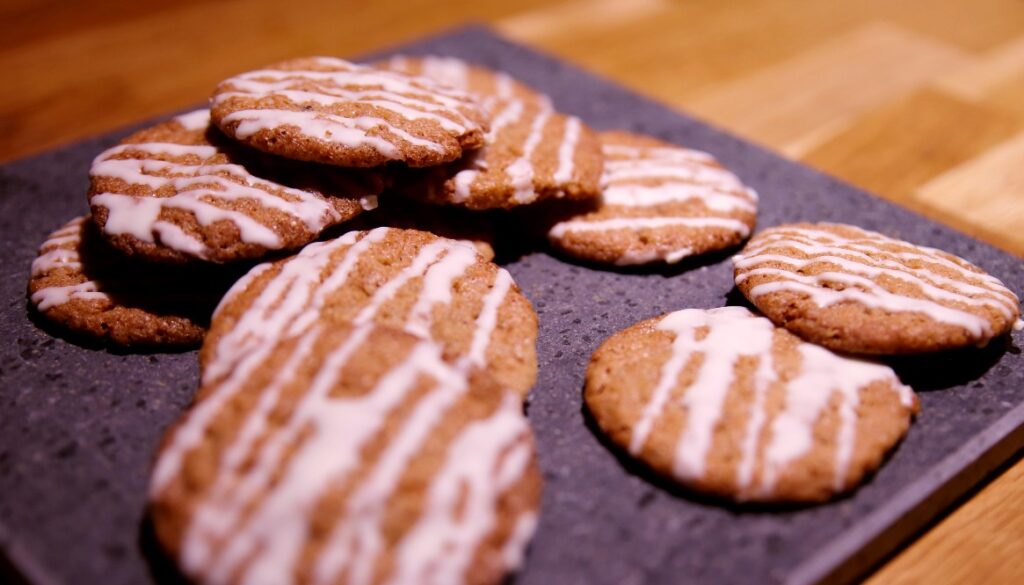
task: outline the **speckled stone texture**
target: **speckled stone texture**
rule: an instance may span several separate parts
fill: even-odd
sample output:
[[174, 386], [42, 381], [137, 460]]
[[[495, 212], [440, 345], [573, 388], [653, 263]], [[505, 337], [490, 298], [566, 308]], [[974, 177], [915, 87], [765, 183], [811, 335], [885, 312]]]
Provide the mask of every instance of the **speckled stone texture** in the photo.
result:
[[[624, 584], [694, 582], [813, 582], [828, 577], [844, 582], [863, 572], [1024, 444], [1024, 374], [1021, 332], [984, 350], [896, 362], [899, 373], [919, 392], [923, 411], [887, 466], [850, 497], [812, 508], [777, 510], [723, 507], [660, 484], [605, 446], [583, 417], [582, 378], [591, 352], [610, 334], [642, 319], [685, 307], [710, 308], [743, 301], [732, 289], [732, 267], [726, 254], [684, 263], [666, 272], [604, 271], [570, 264], [543, 253], [528, 253], [505, 263], [540, 315], [539, 378], [529, 409], [546, 484], [540, 526], [517, 584]], [[58, 584], [171, 582], [166, 563], [155, 554], [142, 517], [148, 467], [163, 429], [179, 416], [198, 382], [195, 354], [125, 355], [72, 345], [33, 322], [24, 296], [29, 267], [38, 245], [50, 231], [86, 209], [87, 169], [92, 157], [127, 133], [117, 133], [5, 166], [0, 172], [0, 300], [0, 546], [33, 582]], [[950, 251], [981, 266], [1019, 293], [1024, 285], [1022, 261], [815, 172], [778, 157], [558, 61], [501, 40], [481, 28], [471, 28], [395, 50], [409, 54], [448, 54], [507, 71], [553, 96], [557, 107], [601, 130], [624, 128], [711, 152], [761, 195], [760, 227], [795, 221], [841, 221]]]

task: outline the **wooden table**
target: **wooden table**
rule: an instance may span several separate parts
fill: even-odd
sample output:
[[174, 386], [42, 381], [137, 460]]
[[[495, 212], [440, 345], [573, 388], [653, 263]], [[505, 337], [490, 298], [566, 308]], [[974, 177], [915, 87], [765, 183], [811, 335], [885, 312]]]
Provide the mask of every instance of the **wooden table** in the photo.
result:
[[[1016, 0], [866, 0], [843, 2], [812, 0], [768, 0], [757, 2], [638, 0], [523, 0], [496, 2], [473, 0], [413, 0], [402, 3], [298, 0], [258, 2], [189, 0], [175, 2], [6, 0], [0, 8], [0, 71], [8, 82], [0, 97], [0, 160], [11, 160], [201, 101], [220, 78], [279, 59], [307, 54], [354, 55], [471, 20], [488, 22], [511, 39], [538, 47], [789, 156], [807, 163], [1018, 255], [1024, 255], [1024, 2]], [[1004, 472], [876, 572], [873, 583], [1024, 583], [1024, 461]]]

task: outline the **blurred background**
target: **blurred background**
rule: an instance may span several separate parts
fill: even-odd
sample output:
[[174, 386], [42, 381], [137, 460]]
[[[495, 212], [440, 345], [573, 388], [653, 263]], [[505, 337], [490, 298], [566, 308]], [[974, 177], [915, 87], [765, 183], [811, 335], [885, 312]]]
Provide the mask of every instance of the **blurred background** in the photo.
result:
[[[1020, 256], [1024, 256], [1024, 16], [1023, 0], [697, 1], [647, 0], [415, 0], [397, 2], [288, 0], [273, 1], [4, 0], [0, 5], [0, 69], [8, 83], [0, 98], [0, 162], [18, 158], [204, 101], [219, 79], [287, 57], [316, 54], [350, 57], [472, 21], [485, 23], [509, 39], [539, 48], [787, 156], [818, 168]], [[1018, 463], [875, 574], [875, 582], [1024, 582], [1024, 465]]]

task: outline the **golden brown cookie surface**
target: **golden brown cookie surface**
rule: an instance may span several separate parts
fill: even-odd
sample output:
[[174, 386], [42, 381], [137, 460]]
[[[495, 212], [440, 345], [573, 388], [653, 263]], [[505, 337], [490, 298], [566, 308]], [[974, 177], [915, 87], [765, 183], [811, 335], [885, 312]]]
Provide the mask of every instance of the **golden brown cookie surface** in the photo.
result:
[[74, 333], [121, 346], [170, 347], [198, 346], [203, 338], [213, 309], [232, 281], [232, 274], [225, 271], [214, 272], [198, 268], [141, 264], [123, 256], [104, 241], [89, 217], [78, 217], [50, 235], [40, 247], [38, 256], [32, 265], [28, 290], [31, 302], [38, 312], [47, 319]]
[[708, 154], [667, 143], [653, 138], [622, 132], [605, 132], [600, 135], [605, 160], [600, 201], [595, 209], [559, 221], [549, 230], [548, 239], [555, 248], [580, 259], [604, 264], [629, 265], [663, 262], [673, 263], [685, 258], [737, 245], [749, 235], [756, 221], [757, 196], [734, 175], [722, 167]]
[[412, 335], [369, 324], [358, 328], [318, 322], [299, 333], [278, 338], [238, 363], [229, 378], [202, 386], [195, 404], [165, 436], [151, 477], [149, 507], [158, 540], [193, 582], [207, 584], [248, 583], [463, 583], [496, 584], [519, 565], [536, 521], [541, 485], [531, 433], [517, 396], [505, 391], [481, 372], [471, 373], [444, 360], [443, 347]]
[[806, 339], [840, 351], [871, 354], [894, 354], [917, 353], [983, 344], [1009, 331], [1020, 316], [1019, 299], [997, 279], [965, 260], [942, 251], [912, 244], [852, 226], [837, 224], [804, 224], [777, 226], [757, 234], [734, 259], [736, 286], [769, 318]]
[[231, 289], [218, 309], [200, 356], [204, 382], [222, 378], [253, 348], [320, 321], [338, 325], [373, 322], [439, 341], [450, 356], [487, 370], [496, 381], [525, 398], [536, 377], [537, 316], [507, 271], [481, 258], [472, 245], [413, 230], [378, 228], [370, 231], [350, 232], [334, 240], [312, 244], [292, 258], [257, 266]]
[[410, 56], [398, 55], [374, 64], [375, 67], [426, 77], [445, 85], [466, 91], [483, 97], [485, 104], [492, 99], [501, 100], [518, 100], [551, 108], [551, 101], [549, 97], [526, 85], [502, 71], [494, 71], [485, 67], [468, 63], [458, 58], [441, 56]]
[[95, 159], [91, 169], [90, 203], [96, 222], [109, 242], [126, 253], [157, 261], [181, 262], [195, 259], [219, 262], [261, 257], [271, 250], [296, 248], [315, 239], [324, 229], [352, 218], [371, 205], [382, 188], [381, 178], [368, 174], [342, 171], [334, 168], [282, 160], [237, 146], [208, 126], [209, 112], [200, 110], [133, 134]]
[[460, 206], [475, 210], [511, 208], [549, 199], [583, 200], [595, 198], [599, 193], [603, 159], [597, 135], [578, 118], [558, 113], [547, 107], [516, 100], [497, 102], [492, 109], [491, 129], [485, 146], [450, 165], [411, 173], [396, 180], [400, 183], [396, 188], [406, 195], [432, 202]]
[[852, 489], [881, 464], [884, 457], [906, 432], [919, 404], [916, 397], [887, 366], [841, 356], [799, 338], [738, 306], [708, 310], [686, 309], [638, 323], [608, 338], [593, 355], [586, 374], [585, 403], [600, 427], [617, 445], [658, 472], [696, 491], [739, 501], [780, 502], [816, 502]]
[[375, 209], [361, 217], [358, 223], [361, 229], [369, 229], [375, 227], [387, 227], [425, 231], [446, 238], [470, 242], [485, 260], [492, 261], [496, 255], [494, 249], [498, 221], [493, 212], [478, 212], [450, 206], [439, 206], [421, 202], [394, 193], [379, 199], [379, 204]]
[[212, 121], [228, 135], [260, 150], [289, 158], [349, 167], [372, 167], [396, 160], [414, 167], [432, 166], [455, 160], [465, 152], [481, 147], [487, 127], [486, 117], [478, 103], [467, 93], [443, 86], [423, 77], [414, 77], [398, 72], [380, 70], [329, 57], [308, 57], [281, 62], [227, 79], [216, 88], [211, 101]]

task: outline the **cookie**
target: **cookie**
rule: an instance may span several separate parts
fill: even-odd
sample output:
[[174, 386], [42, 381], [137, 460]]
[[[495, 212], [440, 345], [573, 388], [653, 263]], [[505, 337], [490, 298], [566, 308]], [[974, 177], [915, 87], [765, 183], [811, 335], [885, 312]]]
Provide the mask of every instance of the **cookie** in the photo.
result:
[[736, 284], [743, 294], [770, 319], [808, 340], [839, 351], [868, 354], [913, 354], [984, 344], [1010, 331], [1021, 314], [1018, 298], [997, 279], [963, 259], [933, 248], [923, 247], [848, 225], [799, 223], [771, 228], [756, 235], [734, 260]]
[[497, 237], [498, 222], [492, 213], [474, 211], [448, 206], [438, 206], [420, 202], [396, 195], [380, 198], [377, 208], [361, 217], [356, 223], [362, 229], [371, 229], [377, 227], [388, 227], [426, 231], [441, 237], [465, 241], [473, 245], [482, 258], [492, 262], [495, 256], [494, 244]]
[[412, 335], [376, 326], [347, 327], [319, 321], [294, 337], [286, 334], [242, 360], [226, 381], [202, 386], [194, 405], [164, 438], [151, 476], [149, 510], [157, 540], [193, 582], [204, 584], [253, 583], [450, 583], [497, 584], [520, 563], [536, 522], [541, 485], [531, 433], [517, 398], [480, 372], [472, 374], [443, 360], [443, 347]]
[[612, 442], [662, 475], [698, 492], [738, 501], [786, 503], [820, 502], [853, 488], [881, 464], [885, 455], [904, 436], [919, 405], [915, 395], [887, 366], [840, 355], [802, 340], [740, 306], [707, 310], [688, 309], [640, 322], [610, 337], [594, 352], [586, 374], [585, 400], [590, 413]]
[[211, 98], [212, 121], [228, 135], [260, 150], [289, 158], [349, 167], [373, 167], [397, 160], [414, 167], [433, 166], [458, 159], [464, 152], [481, 147], [488, 127], [486, 116], [478, 103], [467, 93], [444, 86], [425, 78], [358, 65], [336, 58], [310, 57], [286, 61], [233, 77], [220, 83]]
[[439, 83], [471, 93], [481, 98], [484, 105], [493, 105], [495, 101], [517, 100], [549, 108], [553, 107], [549, 97], [515, 79], [506, 73], [471, 64], [458, 58], [441, 56], [409, 56], [399, 55], [374, 63], [375, 67], [429, 78]]
[[561, 219], [551, 227], [547, 237], [554, 248], [578, 259], [602, 264], [631, 265], [654, 263], [675, 263], [685, 258], [738, 245], [750, 234], [756, 221], [757, 195], [707, 153], [678, 146], [652, 138], [624, 132], [604, 132], [600, 136], [605, 159], [601, 199], [596, 208]]
[[603, 159], [597, 135], [578, 118], [557, 113], [546, 107], [521, 101], [511, 100], [495, 104], [486, 146], [451, 165], [397, 176], [395, 188], [407, 196], [439, 204], [448, 204], [476, 210], [491, 209], [507, 209], [549, 199], [582, 200], [599, 196]]
[[199, 268], [141, 264], [121, 255], [104, 241], [89, 217], [77, 217], [47, 237], [32, 265], [28, 289], [31, 305], [47, 320], [77, 335], [126, 347], [180, 347], [197, 346], [205, 334], [209, 319], [221, 296], [233, 282], [231, 271], [212, 271]]
[[338, 325], [373, 322], [439, 341], [451, 358], [488, 371], [499, 384], [525, 398], [536, 377], [537, 316], [507, 271], [481, 258], [471, 245], [414, 230], [379, 228], [369, 231], [350, 232], [337, 239], [309, 245], [294, 257], [256, 267], [230, 290], [214, 316], [209, 335], [200, 354], [203, 381], [213, 381], [227, 375], [248, 353], [288, 332], [297, 332], [318, 321]]
[[375, 204], [375, 198], [383, 187], [383, 179], [374, 175], [282, 160], [232, 144], [209, 125], [209, 111], [198, 110], [136, 133], [99, 155], [91, 166], [90, 204], [94, 219], [105, 237], [122, 252], [154, 261], [179, 262], [194, 260], [221, 262], [263, 257], [268, 251], [300, 247], [317, 238], [324, 229], [348, 220]]

